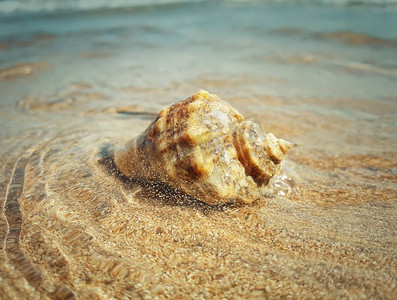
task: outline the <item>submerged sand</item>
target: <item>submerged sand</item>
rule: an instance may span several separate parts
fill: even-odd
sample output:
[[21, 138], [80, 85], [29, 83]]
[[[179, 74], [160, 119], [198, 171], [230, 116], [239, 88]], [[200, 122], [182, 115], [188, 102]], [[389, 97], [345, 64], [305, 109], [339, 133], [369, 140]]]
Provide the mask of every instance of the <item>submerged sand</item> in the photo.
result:
[[[39, 11], [1, 15], [0, 54], [0, 299], [281, 299], [397, 299], [397, 112], [396, 19], [393, 5], [340, 5], [304, 3], [261, 1], [181, 1], [186, 3], [123, 9], [101, 9], [107, 0], [94, 10], [65, 11], [40, 11], [48, 6], [36, 0]], [[187, 97], [203, 88], [227, 101], [248, 119], [260, 123], [263, 130], [293, 143], [293, 147], [283, 162], [284, 170], [272, 183], [269, 194], [250, 205], [211, 207], [166, 189], [123, 177], [114, 169], [109, 151], [114, 145], [122, 145], [144, 131], [162, 108]], [[10, 1], [30, 6], [31, 1]]]
[[[294, 142], [294, 147], [286, 158], [284, 171], [274, 184], [274, 193], [250, 205], [215, 208], [195, 202], [183, 203], [174, 194], [120, 179], [104, 161], [108, 146], [127, 141], [145, 129], [162, 103], [150, 110], [146, 105], [114, 105], [106, 100], [106, 95], [98, 95], [89, 84], [80, 83], [66, 88], [57, 95], [28, 98], [0, 113], [8, 125], [1, 138], [0, 291], [3, 299], [106, 299], [110, 298], [149, 299], [156, 297], [179, 299], [264, 298], [299, 298], [324, 299], [347, 298], [396, 299], [397, 278], [397, 202], [397, 154], [392, 145], [396, 143], [396, 128], [390, 125], [396, 101], [374, 102], [354, 99], [299, 99], [277, 98], [262, 94], [246, 96], [230, 92], [230, 86], [243, 87], [256, 82], [247, 80], [206, 80], [206, 89], [216, 88], [218, 93], [244, 114], [259, 122], [264, 130]], [[153, 89], [127, 88], [133, 97], [144, 99], [170, 99], [175, 94], [190, 95], [203, 80], [199, 78], [193, 82], [179, 82], [167, 88]], [[346, 118], [346, 109], [358, 115], [368, 114], [368, 118]], [[326, 116], [315, 109], [329, 106]]]

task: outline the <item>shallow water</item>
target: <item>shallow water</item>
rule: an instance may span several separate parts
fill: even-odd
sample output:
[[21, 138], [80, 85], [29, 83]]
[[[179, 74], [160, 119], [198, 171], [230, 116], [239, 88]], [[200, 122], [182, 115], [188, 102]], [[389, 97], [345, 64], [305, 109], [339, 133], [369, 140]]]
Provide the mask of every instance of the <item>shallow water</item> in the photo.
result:
[[[113, 9], [18, 12], [0, 15], [0, 158], [1, 166], [0, 263], [0, 294], [8, 298], [149, 298], [158, 297], [187, 298], [279, 297], [308, 298], [396, 298], [397, 271], [397, 152], [397, 101], [397, 8], [392, 5], [366, 5], [344, 6], [313, 3], [204, 2]], [[285, 160], [283, 173], [275, 179], [269, 197], [243, 207], [228, 206], [218, 209], [192, 203], [181, 204], [170, 194], [120, 180], [103, 161], [106, 147], [126, 142], [144, 130], [162, 107], [189, 96], [200, 89], [205, 89], [229, 102], [245, 116], [260, 123], [264, 130], [295, 144]]]

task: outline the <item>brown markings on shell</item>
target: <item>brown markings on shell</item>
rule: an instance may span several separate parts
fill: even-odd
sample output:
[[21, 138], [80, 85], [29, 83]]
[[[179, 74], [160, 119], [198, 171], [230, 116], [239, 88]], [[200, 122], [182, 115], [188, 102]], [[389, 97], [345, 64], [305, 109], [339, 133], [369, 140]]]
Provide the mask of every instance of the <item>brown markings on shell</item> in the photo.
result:
[[180, 160], [175, 163], [175, 167], [180, 171], [177, 173], [183, 174], [185, 180], [198, 180], [203, 177], [207, 174], [206, 168], [201, 164], [196, 161], [193, 156], [194, 155], [189, 155]]
[[180, 136], [177, 142], [177, 143], [183, 147], [186, 147], [191, 146], [196, 144], [195, 142], [196, 140], [189, 134], [185, 133]]
[[258, 166], [256, 166], [251, 155], [249, 155], [250, 151], [251, 151], [247, 142], [241, 134], [236, 133], [234, 136], [234, 146], [236, 147], [238, 159], [243, 166], [244, 166], [245, 170], [247, 176], [251, 176], [256, 183], [256, 184], [260, 186], [268, 182], [269, 178], [264, 175], [262, 170], [260, 170]]

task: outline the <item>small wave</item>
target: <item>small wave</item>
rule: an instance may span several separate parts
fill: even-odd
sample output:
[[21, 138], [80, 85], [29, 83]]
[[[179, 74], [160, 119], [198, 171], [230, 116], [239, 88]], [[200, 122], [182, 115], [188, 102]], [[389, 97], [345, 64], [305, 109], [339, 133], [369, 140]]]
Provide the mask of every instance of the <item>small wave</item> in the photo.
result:
[[99, 0], [95, 1], [87, 0], [74, 0], [70, 1], [56, 0], [0, 0], [0, 14], [19, 13], [36, 13], [45, 12], [68, 11], [83, 11], [107, 9], [127, 8], [147, 6], [173, 4], [192, 2], [201, 2], [201, 0]]
[[395, 43], [391, 40], [381, 38], [373, 36], [363, 33], [348, 31], [338, 31], [336, 32], [331, 32], [315, 34], [315, 37], [325, 40], [332, 40], [337, 41], [344, 44], [352, 46], [361, 46], [365, 45], [383, 47], [396, 47]]
[[[68, 11], [83, 11], [109, 9], [126, 8], [160, 5], [210, 1], [211, 0], [99, 0], [95, 1], [87, 0], [73, 0], [69, 1], [57, 0], [0, 0], [0, 14], [23, 13], [36, 13], [45, 12]], [[273, 2], [298, 3], [319, 3], [335, 5], [354, 5], [358, 4], [379, 5], [386, 5], [397, 4], [397, 0], [224, 0], [221, 2], [242, 3], [269, 3]]]

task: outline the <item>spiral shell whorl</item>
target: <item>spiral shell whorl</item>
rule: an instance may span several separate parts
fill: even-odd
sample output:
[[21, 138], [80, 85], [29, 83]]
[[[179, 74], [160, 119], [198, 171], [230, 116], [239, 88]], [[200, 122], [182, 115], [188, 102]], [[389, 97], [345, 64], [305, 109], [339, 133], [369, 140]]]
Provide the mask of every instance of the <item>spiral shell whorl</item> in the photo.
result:
[[272, 135], [263, 133], [257, 124], [245, 120], [236, 110], [216, 96], [204, 91], [200, 91], [190, 98], [163, 109], [149, 127], [139, 136], [120, 149], [115, 150], [114, 160], [117, 167], [123, 174], [129, 177], [138, 178], [163, 182], [211, 205], [233, 202], [250, 203], [259, 198], [263, 192], [262, 188], [279, 169], [280, 163], [291, 146], [291, 144]]

